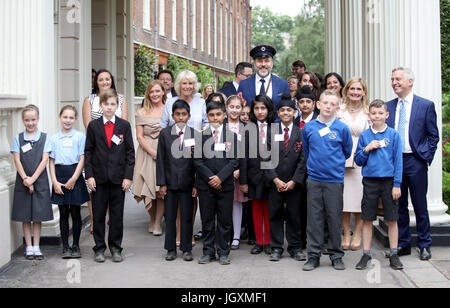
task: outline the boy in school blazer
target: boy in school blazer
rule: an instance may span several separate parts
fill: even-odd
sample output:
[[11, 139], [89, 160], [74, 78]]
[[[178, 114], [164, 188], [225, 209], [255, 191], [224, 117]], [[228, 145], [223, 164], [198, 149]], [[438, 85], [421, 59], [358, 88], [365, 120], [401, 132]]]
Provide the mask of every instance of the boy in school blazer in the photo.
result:
[[123, 120], [113, 115], [118, 107], [117, 94], [114, 89], [110, 89], [101, 94], [100, 101], [104, 114], [101, 118], [90, 122], [87, 131], [85, 151], [85, 172], [89, 187], [92, 191], [95, 247], [93, 249], [95, 253], [95, 261], [101, 263], [105, 261], [104, 252], [107, 247], [105, 241], [105, 220], [108, 207], [110, 220], [108, 243], [114, 262], [122, 262], [121, 249], [123, 235], [123, 217], [125, 193], [131, 186], [135, 161], [135, 153], [131, 127], [128, 121]]
[[[231, 237], [232, 227], [232, 213], [234, 194], [234, 181], [233, 172], [238, 168], [239, 164], [237, 157], [237, 135], [227, 129], [223, 124], [226, 114], [225, 106], [217, 102], [210, 102], [207, 107], [207, 114], [210, 125], [203, 133], [201, 147], [202, 153], [199, 157], [196, 150], [194, 162], [197, 172], [197, 187], [199, 191], [201, 216], [203, 236], [203, 255], [198, 262], [201, 264], [206, 264], [216, 259], [216, 247], [220, 264], [225, 265], [230, 264], [230, 260], [228, 256], [230, 251], [230, 245], [229, 241]], [[217, 229], [216, 226], [216, 217], [217, 219]]]
[[[301, 188], [303, 186], [306, 170], [306, 161], [303, 154], [301, 129], [293, 123], [294, 116], [296, 111], [295, 104], [291, 99], [289, 95], [284, 95], [279, 104], [278, 115], [282, 122], [275, 128], [274, 134], [268, 136], [268, 147], [271, 151], [272, 160], [274, 156], [274, 151], [278, 151], [278, 164], [269, 169], [264, 172], [266, 179], [270, 184], [269, 193], [269, 215], [272, 253], [270, 259], [272, 261], [280, 261], [283, 252], [284, 236], [284, 222], [286, 219], [286, 237], [288, 244], [288, 251], [291, 257], [299, 261], [307, 260], [302, 251], [301, 232]], [[278, 143], [278, 149], [273, 147], [275, 143]]]
[[178, 202], [180, 203], [181, 221], [181, 240], [180, 247], [183, 252], [183, 260], [188, 261], [193, 261], [192, 251], [193, 215], [193, 209], [194, 203], [192, 198], [197, 196], [197, 190], [194, 186], [195, 176], [195, 169], [193, 161], [193, 148], [195, 146], [194, 129], [186, 125], [190, 117], [190, 108], [188, 103], [183, 100], [177, 100], [172, 107], [172, 116], [176, 124], [165, 128], [161, 131], [158, 142], [156, 166], [156, 183], [160, 188], [160, 192], [165, 196], [164, 200], [166, 227], [165, 243], [164, 247], [167, 251], [166, 261], [170, 261], [175, 260], [177, 256], [176, 245], [176, 221], [178, 209]]

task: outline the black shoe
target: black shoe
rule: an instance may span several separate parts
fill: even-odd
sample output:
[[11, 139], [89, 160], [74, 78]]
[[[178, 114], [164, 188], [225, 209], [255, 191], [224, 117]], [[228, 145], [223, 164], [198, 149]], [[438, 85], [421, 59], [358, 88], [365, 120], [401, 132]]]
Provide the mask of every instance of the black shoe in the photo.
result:
[[121, 252], [118, 250], [113, 250], [111, 251], [112, 257], [112, 261], [115, 263], [119, 263], [123, 261], [123, 258]]
[[188, 252], [184, 252], [183, 255], [183, 260], [185, 261], [189, 261], [187, 262], [193, 261], [193, 256], [191, 252], [190, 251]]
[[195, 242], [196, 241], [201, 241], [202, 239], [202, 234], [203, 236], [202, 231], [201, 229], [197, 234], [194, 235]]
[[104, 263], [106, 260], [105, 256], [104, 251], [97, 251], [96, 253], [95, 251], [95, 256], [94, 261], [98, 263]]
[[70, 248], [68, 246], [67, 248], [63, 248], [62, 254], [61, 257], [63, 259], [68, 259], [72, 258], [72, 252]]
[[240, 240], [238, 239], [233, 239], [233, 242], [236, 241], [239, 243], [236, 245], [231, 245], [230, 249], [232, 250], [236, 250], [240, 248]]
[[168, 261], [172, 261], [176, 259], [177, 258], [177, 254], [176, 250], [170, 250], [169, 252], [168, 250], [165, 260]]
[[282, 250], [278, 249], [272, 249], [271, 256], [270, 254], [270, 259], [268, 260], [273, 261], [280, 261], [281, 259], [282, 254]]
[[270, 255], [272, 253], [272, 249], [270, 244], [266, 244], [268, 245], [264, 245], [264, 252], [265, 254]]
[[71, 255], [72, 258], [81, 258], [81, 252], [79, 247], [77, 246], [73, 246], [71, 249], [72, 252]]
[[405, 248], [401, 247], [398, 247], [398, 251], [397, 254], [399, 257], [402, 256], [411, 255], [411, 248], [409, 247]]
[[216, 260], [216, 258], [217, 257], [208, 255], [204, 255], [199, 259], [198, 263], [201, 264], [207, 264], [211, 262], [212, 261]]
[[431, 257], [431, 252], [429, 246], [428, 248], [424, 248], [420, 249], [420, 260], [425, 261], [430, 259]]
[[256, 245], [256, 240], [254, 239], [249, 239], [247, 243], [248, 243], [249, 247], [250, 246]]
[[256, 244], [252, 249], [250, 253], [254, 255], [259, 254], [263, 251], [263, 246], [258, 244]]
[[332, 265], [335, 270], [345, 270], [345, 266], [342, 260], [342, 258], [337, 258], [339, 259], [332, 260]]
[[397, 254], [393, 254], [389, 257], [390, 261], [390, 266], [395, 270], [401, 270], [403, 269], [403, 265], [400, 260], [398, 255]]
[[295, 259], [297, 261], [306, 261], [307, 259], [306, 255], [301, 251], [303, 250], [300, 250], [296, 252], [292, 254], [291, 253], [291, 258]]
[[220, 256], [219, 260], [219, 264], [224, 265], [229, 265], [231, 262], [230, 258], [226, 255], [222, 255], [224, 256]]
[[358, 270], [363, 270], [367, 268], [368, 264], [368, 263], [372, 258], [371, 256], [367, 254], [363, 254], [362, 258], [360, 260], [356, 266], [355, 268]]
[[303, 265], [303, 271], [311, 271], [320, 266], [320, 262], [319, 258], [311, 257], [310, 257], [307, 262]]

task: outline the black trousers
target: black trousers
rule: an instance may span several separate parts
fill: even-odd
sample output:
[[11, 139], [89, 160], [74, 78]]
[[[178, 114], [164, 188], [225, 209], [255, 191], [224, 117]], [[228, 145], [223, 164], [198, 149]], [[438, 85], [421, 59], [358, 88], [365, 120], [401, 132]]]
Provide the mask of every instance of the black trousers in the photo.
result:
[[248, 239], [251, 240], [256, 240], [253, 221], [252, 206], [252, 201], [250, 200], [248, 201], [243, 203], [243, 222], [242, 220], [243, 225], [247, 228], [248, 232]]
[[[301, 249], [301, 192], [298, 187], [291, 191], [279, 193], [275, 187], [269, 187], [269, 219], [270, 227], [271, 245], [272, 249], [279, 249], [283, 252], [284, 236], [286, 234], [286, 239], [288, 243], [288, 251], [290, 254], [294, 254]], [[286, 232], [285, 229], [284, 221], [286, 221]]]
[[82, 226], [81, 211], [80, 213], [81, 208], [77, 205], [59, 205], [60, 219], [60, 229], [62, 242], [64, 248], [70, 248], [69, 241], [69, 218], [71, 215], [72, 219], [73, 241], [73, 246], [79, 246], [79, 242], [81, 233]]
[[192, 197], [192, 190], [187, 191], [175, 190], [168, 190], [164, 200], [166, 227], [165, 243], [164, 248], [169, 251], [176, 250], [176, 239], [177, 233], [176, 222], [178, 206], [178, 200], [180, 203], [181, 222], [180, 231], [180, 249], [184, 252], [192, 252], [193, 217], [194, 200]]
[[199, 202], [202, 225], [203, 241], [203, 254], [206, 255], [215, 256], [216, 248], [218, 256], [228, 256], [230, 251], [230, 245], [229, 241], [232, 233], [232, 211], [233, 207], [234, 191], [218, 191], [212, 188], [208, 190], [199, 190]]
[[105, 223], [108, 206], [109, 206], [109, 214], [110, 222], [108, 238], [108, 246], [111, 251], [122, 251], [123, 227], [124, 202], [125, 196], [125, 192], [122, 191], [122, 185], [116, 185], [110, 182], [101, 185], [97, 184], [96, 192], [92, 192], [93, 226], [95, 246], [93, 249], [95, 252], [100, 251], [105, 251], [107, 247], [105, 241]]

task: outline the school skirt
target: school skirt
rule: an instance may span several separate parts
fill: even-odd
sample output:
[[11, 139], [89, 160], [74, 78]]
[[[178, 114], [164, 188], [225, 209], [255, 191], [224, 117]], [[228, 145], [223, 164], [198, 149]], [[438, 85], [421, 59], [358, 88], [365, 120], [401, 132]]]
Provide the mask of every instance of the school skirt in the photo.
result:
[[[52, 197], [51, 199], [53, 204], [62, 205], [81, 205], [90, 200], [89, 196], [84, 179], [83, 175], [80, 175], [76, 182], [73, 190], [69, 190], [62, 186], [63, 195], [59, 195], [55, 193], [54, 186], [52, 189]], [[56, 165], [55, 168], [56, 177], [59, 183], [65, 184], [72, 176], [74, 174], [77, 167], [77, 163], [73, 165]]]

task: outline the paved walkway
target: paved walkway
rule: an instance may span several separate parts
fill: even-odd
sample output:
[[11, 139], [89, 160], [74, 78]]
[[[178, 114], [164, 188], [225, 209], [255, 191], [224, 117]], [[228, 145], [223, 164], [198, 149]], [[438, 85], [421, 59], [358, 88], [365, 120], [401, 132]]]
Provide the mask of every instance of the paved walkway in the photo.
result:
[[[364, 271], [357, 271], [354, 267], [363, 252], [347, 252], [344, 259], [347, 269], [343, 271], [334, 271], [327, 256], [322, 257], [320, 267], [310, 273], [302, 271], [303, 262], [295, 261], [285, 255], [281, 261], [275, 263], [268, 261], [268, 256], [264, 254], [254, 256], [249, 253], [251, 247], [243, 243], [240, 249], [231, 253], [232, 263], [227, 266], [220, 266], [217, 261], [207, 265], [200, 265], [196, 262], [201, 255], [201, 242], [195, 246], [193, 252], [195, 258], [194, 262], [184, 262], [179, 254], [178, 260], [170, 262], [164, 261], [165, 253], [163, 246], [164, 237], [155, 237], [147, 232], [148, 216], [143, 208], [128, 196], [125, 212], [123, 251], [125, 259], [123, 263], [114, 264], [108, 254], [105, 264], [98, 264], [93, 261], [93, 240], [88, 231], [84, 229], [81, 240], [81, 247], [83, 258], [78, 261], [61, 260], [59, 247], [41, 247], [47, 259], [43, 261], [26, 261], [21, 250], [15, 254], [11, 263], [0, 270], [0, 288], [43, 287], [127, 287], [178, 288], [280, 288], [350, 287], [369, 288], [387, 287], [398, 288], [433, 287], [450, 287], [450, 248], [432, 247], [433, 259], [429, 262], [420, 261], [415, 250], [411, 256], [400, 258], [406, 268], [402, 271], [390, 270], [388, 259], [384, 258], [384, 249], [378, 246], [373, 248], [374, 264], [372, 268]], [[195, 231], [200, 228], [197, 220]]]

